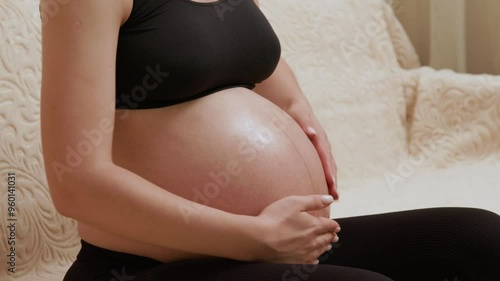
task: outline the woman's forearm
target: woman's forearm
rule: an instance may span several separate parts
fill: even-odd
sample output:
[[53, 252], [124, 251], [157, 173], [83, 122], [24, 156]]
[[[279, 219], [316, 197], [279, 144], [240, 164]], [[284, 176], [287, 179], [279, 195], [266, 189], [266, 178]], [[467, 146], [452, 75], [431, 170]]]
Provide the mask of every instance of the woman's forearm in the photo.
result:
[[[159, 187], [130, 171], [113, 164], [107, 164], [101, 167], [94, 169], [86, 175], [76, 176], [64, 183], [67, 187], [54, 188], [58, 197], [63, 196], [66, 203], [60, 204], [58, 209], [62, 214], [109, 233], [158, 246], [207, 255], [223, 257], [241, 260], [253, 260], [253, 253], [259, 250], [260, 245], [256, 239], [257, 235], [253, 224], [255, 217], [232, 214], [190, 201], [169, 192]], [[224, 247], [219, 246], [223, 240]]]
[[254, 91], [272, 102], [288, 113], [292, 107], [300, 107], [306, 111], [312, 111], [311, 107], [309, 103], [301, 90], [297, 80], [293, 72], [285, 60], [281, 58], [275, 71], [270, 77], [255, 87]]
[[254, 91], [260, 95], [268, 99], [290, 115], [300, 126], [304, 128], [309, 124], [313, 123], [311, 120], [315, 119], [312, 107], [303, 93], [292, 70], [282, 57], [273, 75], [260, 84], [255, 87]]
[[336, 165], [331, 152], [331, 146], [327, 136], [313, 112], [312, 107], [301, 90], [297, 80], [291, 69], [284, 59], [281, 59], [274, 73], [266, 80], [255, 87], [254, 91], [266, 98], [278, 106], [290, 115], [304, 131], [311, 140], [317, 151], [322, 163], [324, 170], [329, 192], [335, 199], [339, 198], [336, 181]]

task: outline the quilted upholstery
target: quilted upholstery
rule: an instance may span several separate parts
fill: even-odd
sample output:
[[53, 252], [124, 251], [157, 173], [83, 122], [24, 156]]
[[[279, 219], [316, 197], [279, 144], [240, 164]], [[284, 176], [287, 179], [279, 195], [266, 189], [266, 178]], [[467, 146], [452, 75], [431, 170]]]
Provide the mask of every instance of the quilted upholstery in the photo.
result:
[[[421, 67], [412, 45], [390, 8], [383, 0], [262, 0], [261, 5], [281, 39], [285, 56], [330, 137], [339, 169], [341, 200], [333, 205], [331, 217], [339, 217], [434, 206], [470, 206], [486, 208], [500, 213], [500, 172], [500, 77], [487, 75], [475, 76]], [[15, 274], [7, 273], [5, 257], [8, 240], [1, 235], [0, 280], [59, 281], [79, 250], [75, 222], [59, 215], [52, 206], [45, 177], [41, 151], [39, 120], [41, 54], [40, 23], [37, 0], [1, 0], [0, 5], [0, 167], [1, 229], [6, 230], [7, 172], [15, 172], [17, 179], [17, 227], [16, 246], [17, 262]]]

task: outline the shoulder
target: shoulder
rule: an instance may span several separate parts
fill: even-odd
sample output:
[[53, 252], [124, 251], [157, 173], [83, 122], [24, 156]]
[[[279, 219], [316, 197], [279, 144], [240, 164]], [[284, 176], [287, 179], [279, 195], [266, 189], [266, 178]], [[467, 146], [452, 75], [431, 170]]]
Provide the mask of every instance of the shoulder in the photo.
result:
[[111, 20], [116, 19], [123, 23], [128, 17], [132, 9], [134, 0], [110, 0], [106, 1], [98, 0], [71, 0], [69, 1], [39, 0], [39, 10], [43, 25], [44, 25], [49, 21], [53, 21], [57, 17], [62, 18], [66, 16], [74, 19], [74, 16], [85, 14], [89, 16], [99, 15], [98, 11], [104, 11], [108, 13]]

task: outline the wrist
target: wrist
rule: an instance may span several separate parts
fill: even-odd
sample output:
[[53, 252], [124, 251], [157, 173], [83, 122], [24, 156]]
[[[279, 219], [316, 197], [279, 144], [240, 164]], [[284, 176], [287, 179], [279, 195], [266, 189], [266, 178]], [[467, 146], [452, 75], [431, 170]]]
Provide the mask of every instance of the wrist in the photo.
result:
[[285, 111], [290, 112], [300, 112], [305, 113], [313, 111], [308, 101], [304, 95], [299, 95], [299, 96], [292, 98], [287, 102], [285, 107]]
[[260, 218], [256, 216], [236, 215], [237, 225], [240, 241], [242, 247], [236, 253], [235, 259], [248, 262], [264, 260], [263, 259], [266, 255], [267, 250], [266, 245], [264, 240], [265, 236], [265, 231], [266, 227]]
[[306, 99], [305, 98], [303, 99], [295, 100], [288, 105], [286, 109], [286, 112], [302, 127], [306, 127], [306, 126], [311, 124], [311, 120], [313, 119], [314, 115], [312, 108]]

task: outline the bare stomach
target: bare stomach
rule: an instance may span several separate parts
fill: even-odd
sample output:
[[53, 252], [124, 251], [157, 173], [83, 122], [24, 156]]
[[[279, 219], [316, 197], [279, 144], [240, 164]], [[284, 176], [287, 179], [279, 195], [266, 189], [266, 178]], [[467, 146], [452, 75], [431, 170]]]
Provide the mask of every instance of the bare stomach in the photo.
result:
[[[113, 160], [115, 164], [131, 171], [170, 192], [192, 201], [211, 207], [238, 214], [257, 215], [267, 206], [278, 199], [292, 195], [328, 194], [325, 178], [319, 158], [312, 144], [299, 126], [282, 110], [266, 99], [247, 89], [241, 88], [231, 88], [192, 101], [162, 108], [138, 110], [116, 110], [113, 140]], [[79, 234], [83, 240], [107, 249], [148, 257], [165, 262], [205, 257], [199, 254], [159, 247], [113, 235], [79, 223]], [[201, 210], [194, 208], [179, 209], [179, 215], [187, 219]], [[317, 216], [329, 217], [329, 208], [310, 213]]]

